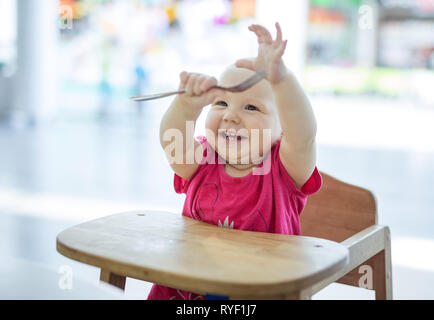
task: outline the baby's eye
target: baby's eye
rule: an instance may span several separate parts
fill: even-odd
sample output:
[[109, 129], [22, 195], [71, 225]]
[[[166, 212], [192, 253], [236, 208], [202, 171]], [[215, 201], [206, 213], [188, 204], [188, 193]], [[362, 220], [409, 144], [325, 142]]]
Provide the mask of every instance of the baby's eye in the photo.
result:
[[227, 103], [224, 101], [216, 101], [218, 102], [214, 103], [214, 105], [225, 106], [227, 106]]
[[248, 106], [247, 104], [245, 108], [248, 110], [255, 111], [255, 110], [259, 111], [259, 110], [256, 106], [252, 105], [249, 104]]

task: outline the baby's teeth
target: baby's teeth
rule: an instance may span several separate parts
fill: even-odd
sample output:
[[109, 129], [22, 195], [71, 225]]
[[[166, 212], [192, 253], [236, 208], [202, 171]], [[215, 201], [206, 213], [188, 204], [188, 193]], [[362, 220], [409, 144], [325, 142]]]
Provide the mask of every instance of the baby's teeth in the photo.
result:
[[223, 132], [223, 136], [231, 140], [232, 141], [234, 141], [238, 139], [238, 137], [243, 138], [242, 136], [238, 136], [237, 133], [231, 130], [232, 131], [229, 131]]

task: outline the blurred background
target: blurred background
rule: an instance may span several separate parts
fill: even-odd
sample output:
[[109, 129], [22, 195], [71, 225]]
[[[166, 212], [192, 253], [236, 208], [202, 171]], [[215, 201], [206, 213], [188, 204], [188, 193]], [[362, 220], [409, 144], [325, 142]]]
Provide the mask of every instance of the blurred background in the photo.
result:
[[[205, 73], [218, 77], [224, 68], [239, 58], [255, 56], [257, 51], [256, 37], [246, 29], [252, 23], [262, 24], [274, 31], [274, 21], [280, 21], [285, 39], [289, 39], [284, 61], [296, 74], [311, 100], [318, 123], [318, 169], [339, 179], [372, 190], [378, 201], [379, 223], [390, 226], [392, 237], [393, 292], [396, 299], [434, 299], [434, 198], [431, 185], [434, 178], [434, 0], [266, 0], [64, 0], [60, 1], [0, 0], [0, 299], [40, 299], [89, 298], [146, 299], [151, 284], [128, 279], [125, 295], [98, 283], [98, 269], [66, 259], [55, 251], [55, 237], [62, 230], [81, 222], [127, 210], [157, 209], [181, 214], [184, 198], [173, 191], [173, 176], [159, 144], [158, 134], [161, 117], [171, 102], [170, 98], [143, 103], [130, 102], [129, 96], [177, 89], [180, 72], [184, 70]], [[312, 298], [317, 299], [374, 299], [373, 292], [336, 283]], [[73, 276], [74, 288], [61, 286], [66, 270]], [[197, 134], [203, 133], [205, 110], [198, 121]]]

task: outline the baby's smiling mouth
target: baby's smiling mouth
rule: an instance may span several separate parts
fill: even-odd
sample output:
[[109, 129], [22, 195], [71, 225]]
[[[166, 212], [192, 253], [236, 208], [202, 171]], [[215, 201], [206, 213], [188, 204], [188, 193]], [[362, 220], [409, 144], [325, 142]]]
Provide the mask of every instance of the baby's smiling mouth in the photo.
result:
[[236, 131], [232, 130], [219, 130], [219, 136], [226, 140], [228, 142], [233, 142], [237, 141], [239, 142], [248, 138], [247, 136], [237, 134]]

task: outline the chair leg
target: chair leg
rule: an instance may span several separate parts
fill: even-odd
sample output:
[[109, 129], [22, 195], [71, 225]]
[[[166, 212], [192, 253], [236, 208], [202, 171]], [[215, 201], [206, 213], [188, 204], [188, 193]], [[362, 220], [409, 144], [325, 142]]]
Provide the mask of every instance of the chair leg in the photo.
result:
[[386, 235], [385, 249], [380, 252], [374, 257], [372, 266], [374, 271], [373, 288], [375, 290], [376, 300], [389, 300], [393, 299], [392, 288], [392, 277], [391, 258], [391, 254], [390, 237], [388, 232]]
[[101, 269], [100, 276], [100, 281], [102, 281], [110, 284], [122, 290], [125, 290], [126, 277], [125, 276], [121, 276], [111, 272], [110, 271], [105, 269]]
[[384, 249], [378, 253], [370, 259], [373, 272], [373, 290], [375, 290], [375, 294], [376, 300], [389, 300], [393, 299], [392, 288], [392, 278], [391, 255], [391, 244], [390, 229], [386, 227], [384, 238]]

